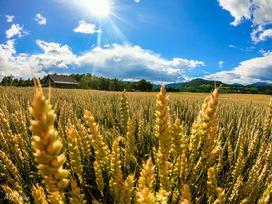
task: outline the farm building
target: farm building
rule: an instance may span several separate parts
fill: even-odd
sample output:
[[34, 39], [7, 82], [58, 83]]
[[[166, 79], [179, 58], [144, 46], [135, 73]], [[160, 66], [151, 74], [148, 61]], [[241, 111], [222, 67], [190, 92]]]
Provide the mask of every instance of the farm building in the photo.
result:
[[43, 85], [45, 87], [52, 86], [50, 87], [65, 88], [75, 88], [80, 84], [73, 78], [68, 76], [62, 75], [53, 74], [49, 74], [45, 79]]

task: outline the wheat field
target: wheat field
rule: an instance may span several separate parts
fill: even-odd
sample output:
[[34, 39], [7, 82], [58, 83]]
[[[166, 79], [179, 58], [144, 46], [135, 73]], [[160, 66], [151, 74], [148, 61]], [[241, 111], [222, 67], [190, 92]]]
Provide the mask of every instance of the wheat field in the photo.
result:
[[263, 204], [272, 202], [272, 154], [271, 131], [272, 103], [269, 96], [261, 95], [242, 95], [236, 94], [220, 95], [220, 90], [216, 89], [210, 94], [166, 93], [164, 86], [159, 93], [123, 93], [86, 90], [42, 89], [36, 81], [36, 88], [28, 88], [0, 87], [0, 201], [12, 203], [59, 203], [96, 203], [141, 203], [145, 204], [158, 203], [178, 203], [182, 204], [199, 203], [256, 203]]

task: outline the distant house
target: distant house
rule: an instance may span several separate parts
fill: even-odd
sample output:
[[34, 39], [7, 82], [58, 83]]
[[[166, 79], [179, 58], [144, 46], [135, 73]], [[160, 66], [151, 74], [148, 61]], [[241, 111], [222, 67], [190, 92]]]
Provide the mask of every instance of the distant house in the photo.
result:
[[80, 84], [73, 78], [68, 76], [62, 75], [53, 74], [49, 74], [45, 79], [43, 83], [43, 86], [48, 87], [48, 86], [60, 88], [75, 88]]

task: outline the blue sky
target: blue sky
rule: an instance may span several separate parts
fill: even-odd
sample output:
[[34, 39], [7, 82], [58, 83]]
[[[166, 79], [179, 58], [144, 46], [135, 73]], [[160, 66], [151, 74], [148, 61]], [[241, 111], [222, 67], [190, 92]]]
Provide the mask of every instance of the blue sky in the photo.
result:
[[231, 83], [240, 83], [247, 84], [259, 81], [272, 82], [272, 0], [139, 0], [0, 0], [0, 78], [7, 74], [25, 78], [36, 76], [42, 76], [49, 73], [91, 73], [107, 77], [115, 77], [126, 80], [137, 80], [143, 78], [157, 83], [166, 82], [177, 82], [199, 77]]

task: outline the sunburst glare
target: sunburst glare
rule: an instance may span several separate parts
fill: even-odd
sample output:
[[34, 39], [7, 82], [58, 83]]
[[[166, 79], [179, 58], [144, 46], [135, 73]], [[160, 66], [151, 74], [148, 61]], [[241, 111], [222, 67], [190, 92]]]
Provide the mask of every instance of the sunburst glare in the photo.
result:
[[113, 1], [111, 0], [89, 0], [88, 8], [90, 12], [90, 14], [96, 17], [100, 18], [104, 18], [108, 17], [112, 14], [113, 6]]

